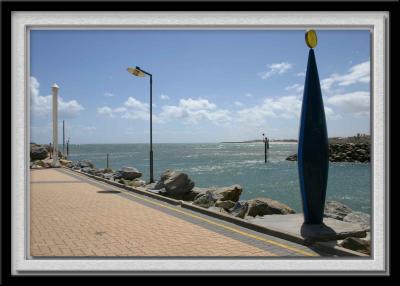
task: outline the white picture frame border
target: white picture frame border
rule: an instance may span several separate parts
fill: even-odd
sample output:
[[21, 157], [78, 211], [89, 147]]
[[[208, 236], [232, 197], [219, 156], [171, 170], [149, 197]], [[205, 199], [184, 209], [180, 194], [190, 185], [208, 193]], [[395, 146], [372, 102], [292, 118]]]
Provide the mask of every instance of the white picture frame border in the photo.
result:
[[[387, 274], [389, 257], [388, 244], [388, 217], [387, 162], [387, 124], [388, 112], [387, 105], [389, 97], [388, 80], [388, 23], [389, 13], [385, 12], [79, 12], [65, 12], [13, 11], [11, 17], [12, 27], [12, 90], [12, 191], [12, 275], [47, 274], [51, 275], [64, 274], [115, 274], [164, 273], [262, 273], [273, 274], [284, 273], [377, 274]], [[373, 245], [371, 258], [297, 259], [146, 259], [33, 259], [29, 257], [29, 128], [29, 30], [34, 29], [217, 29], [223, 29], [340, 29], [366, 29], [371, 31], [371, 126], [372, 148], [371, 152], [372, 178], [372, 226], [371, 233]]]

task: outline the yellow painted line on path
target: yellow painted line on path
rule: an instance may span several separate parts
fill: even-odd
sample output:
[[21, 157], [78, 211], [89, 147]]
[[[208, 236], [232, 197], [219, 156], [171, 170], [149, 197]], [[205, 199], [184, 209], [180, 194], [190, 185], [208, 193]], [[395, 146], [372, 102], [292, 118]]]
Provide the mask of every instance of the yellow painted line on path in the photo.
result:
[[[184, 214], [188, 216], [205, 222], [209, 224], [214, 225], [251, 238], [273, 245], [307, 256], [319, 256], [314, 253], [291, 246], [271, 240], [234, 228], [196, 215], [188, 212], [153, 201], [155, 199], [148, 199], [131, 193], [121, 188], [122, 192], [126, 194], [136, 198], [161, 207], [166, 208], [173, 211]], [[102, 184], [108, 187], [112, 186], [115, 188], [115, 186], [109, 185], [104, 182], [95, 180], [96, 179], [84, 176], [94, 182]]]

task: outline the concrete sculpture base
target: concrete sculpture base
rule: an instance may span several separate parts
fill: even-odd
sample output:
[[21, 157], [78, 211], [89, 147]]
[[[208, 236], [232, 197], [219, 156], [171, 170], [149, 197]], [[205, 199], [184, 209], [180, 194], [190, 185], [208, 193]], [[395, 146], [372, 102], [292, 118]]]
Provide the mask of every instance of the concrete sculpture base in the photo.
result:
[[251, 223], [266, 227], [296, 238], [308, 244], [319, 241], [331, 241], [340, 240], [349, 237], [357, 237], [361, 238], [366, 237], [366, 231], [361, 228], [360, 226], [353, 224], [330, 218], [324, 218], [323, 223], [321, 224], [304, 224], [304, 218], [302, 213], [297, 214], [283, 215], [267, 215], [263, 217], [251, 219]]

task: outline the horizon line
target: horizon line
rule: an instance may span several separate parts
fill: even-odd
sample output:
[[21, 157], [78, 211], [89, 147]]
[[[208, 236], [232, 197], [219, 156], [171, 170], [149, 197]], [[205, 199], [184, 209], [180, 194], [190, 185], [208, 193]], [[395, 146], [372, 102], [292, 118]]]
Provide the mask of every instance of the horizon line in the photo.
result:
[[[214, 144], [235, 143], [262, 143], [262, 139], [249, 139], [251, 140], [231, 141], [224, 141], [202, 142], [153, 142], [153, 144]], [[148, 142], [105, 142], [103, 143], [70, 143], [70, 145], [91, 145], [112, 144], [151, 144]], [[298, 142], [298, 139], [291, 138], [285, 139], [276, 139], [270, 138], [270, 142], [284, 142], [288, 143], [295, 142], [293, 141]], [[333, 136], [328, 138], [328, 139], [335, 138], [347, 138], [356, 137], [356, 135], [352, 135], [354, 136]], [[30, 141], [29, 144], [38, 144], [43, 145], [48, 144], [50, 143], [42, 143], [34, 142]], [[260, 140], [257, 142], [246, 142], [249, 141], [254, 141], [256, 140]], [[368, 136], [372, 136], [370, 134], [362, 133]], [[62, 142], [57, 145], [62, 145], [63, 143]]]
[[[263, 143], [261, 142], [255, 142], [235, 141], [217, 141], [215, 142], [153, 142], [153, 144], [214, 144], [233, 143]], [[93, 145], [110, 144], [151, 144], [148, 142], [108, 142], [106, 143], [71, 143], [68, 145], [78, 145], [89, 144]], [[296, 139], [284, 139], [280, 140], [272, 139], [275, 141], [269, 141], [272, 142], [284, 142], [287, 140], [299, 141]], [[29, 144], [35, 144], [46, 145], [50, 143], [47, 143], [29, 142], [31, 143]], [[62, 146], [62, 143], [57, 144]], [[262, 138], [258, 140], [262, 141]]]

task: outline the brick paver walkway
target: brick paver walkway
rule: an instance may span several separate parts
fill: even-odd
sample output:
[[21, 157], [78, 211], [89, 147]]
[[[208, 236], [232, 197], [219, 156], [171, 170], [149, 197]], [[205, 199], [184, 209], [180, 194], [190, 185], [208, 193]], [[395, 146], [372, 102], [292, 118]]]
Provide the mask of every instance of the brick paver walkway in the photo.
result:
[[[191, 222], [116, 194], [106, 192], [108, 185], [100, 186], [55, 169], [31, 170], [30, 209], [30, 256], [273, 256], [280, 252], [275, 253], [211, 230]], [[110, 191], [116, 187], [109, 186]]]

